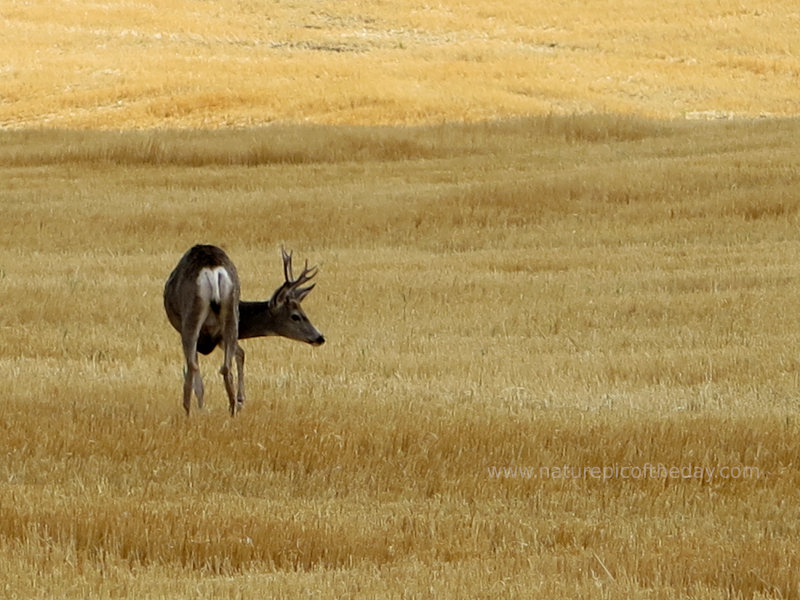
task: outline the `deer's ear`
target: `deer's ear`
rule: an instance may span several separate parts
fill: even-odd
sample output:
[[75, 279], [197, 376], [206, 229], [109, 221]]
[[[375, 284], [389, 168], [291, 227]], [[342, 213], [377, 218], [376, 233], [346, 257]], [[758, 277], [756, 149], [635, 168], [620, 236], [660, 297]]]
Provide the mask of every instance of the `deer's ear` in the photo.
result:
[[290, 290], [290, 286], [285, 283], [275, 291], [272, 297], [269, 301], [269, 306], [273, 309], [287, 301]]

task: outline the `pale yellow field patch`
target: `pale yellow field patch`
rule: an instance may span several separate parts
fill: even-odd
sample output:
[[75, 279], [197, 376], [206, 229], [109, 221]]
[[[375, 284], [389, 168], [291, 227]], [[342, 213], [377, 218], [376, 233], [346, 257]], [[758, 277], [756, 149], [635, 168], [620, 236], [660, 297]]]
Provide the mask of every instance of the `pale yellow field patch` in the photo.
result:
[[665, 118], [704, 118], [796, 115], [800, 107], [797, 93], [800, 68], [800, 13], [792, 0], [783, 0], [752, 8], [736, 0], [713, 2], [563, 2], [546, 4], [527, 2], [371, 2], [313, 1], [259, 3], [224, 0], [212, 2], [47, 2], [35, 0], [8, 4], [2, 8], [0, 126], [123, 129], [159, 127], [239, 127], [278, 122], [400, 124], [482, 120], [517, 115], [592, 113], [630, 113]]

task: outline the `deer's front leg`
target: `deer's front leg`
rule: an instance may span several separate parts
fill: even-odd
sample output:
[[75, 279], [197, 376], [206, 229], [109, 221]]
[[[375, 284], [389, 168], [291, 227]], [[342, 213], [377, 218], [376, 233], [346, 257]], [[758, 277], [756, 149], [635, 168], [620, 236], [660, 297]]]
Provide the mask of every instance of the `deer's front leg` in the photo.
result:
[[223, 377], [226, 391], [229, 399], [230, 411], [231, 416], [234, 416], [237, 410], [237, 405], [234, 392], [233, 383], [233, 375], [231, 367], [233, 355], [235, 351], [228, 346], [225, 346], [225, 359], [220, 371]]
[[235, 355], [237, 370], [238, 381], [237, 402], [237, 410], [241, 410], [244, 404], [245, 400], [244, 377], [244, 352], [240, 345], [237, 344]]

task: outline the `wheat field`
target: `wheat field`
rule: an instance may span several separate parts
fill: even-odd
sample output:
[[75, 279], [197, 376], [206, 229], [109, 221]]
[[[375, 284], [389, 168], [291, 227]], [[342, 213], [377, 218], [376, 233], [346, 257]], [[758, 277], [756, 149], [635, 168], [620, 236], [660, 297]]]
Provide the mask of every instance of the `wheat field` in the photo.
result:
[[798, 77], [800, 70], [800, 11], [795, 0], [777, 0], [752, 6], [737, 0], [705, 2], [642, 0], [563, 0], [548, 3], [476, 0], [403, 1], [307, 0], [260, 2], [249, 0], [193, 0], [93, 2], [32, 0], [4, 2], [0, 9], [4, 35], [0, 36], [0, 126], [124, 129], [175, 127], [228, 128], [290, 122], [325, 124], [420, 124], [484, 120], [536, 114], [625, 113], [659, 118], [793, 116], [799, 112]]
[[[784, 1], [754, 11], [737, 2], [522, 5], [319, 2], [168, 2], [55, 3], [33, 1], [2, 6], [0, 134], [0, 330], [0, 377], [5, 382], [0, 425], [0, 589], [6, 598], [773, 598], [800, 598], [798, 433], [800, 239], [797, 8]], [[244, 300], [266, 299], [282, 281], [280, 245], [320, 268], [304, 309], [329, 341], [318, 349], [276, 338], [246, 340], [248, 401], [236, 419], [228, 415], [218, 352], [201, 359], [207, 408], [183, 415], [181, 342], [162, 311], [163, 282], [186, 248], [197, 242], [220, 244], [237, 264]]]
[[[637, 118], [586, 116], [399, 129], [300, 127], [219, 132], [5, 132], [1, 147], [5, 223], [0, 254], [3, 400], [0, 549], [6, 597], [435, 597], [789, 598], [798, 596], [798, 307], [798, 122], [790, 120], [749, 123], [658, 123]], [[304, 305], [329, 342], [318, 349], [279, 339], [246, 340], [249, 401], [238, 418], [229, 418], [216, 355], [203, 360], [208, 407], [186, 419], [181, 406], [181, 350], [160, 305], [163, 282], [182, 252], [198, 239], [224, 245], [239, 267], [244, 298], [266, 298], [281, 281], [279, 243], [321, 267], [317, 286]]]

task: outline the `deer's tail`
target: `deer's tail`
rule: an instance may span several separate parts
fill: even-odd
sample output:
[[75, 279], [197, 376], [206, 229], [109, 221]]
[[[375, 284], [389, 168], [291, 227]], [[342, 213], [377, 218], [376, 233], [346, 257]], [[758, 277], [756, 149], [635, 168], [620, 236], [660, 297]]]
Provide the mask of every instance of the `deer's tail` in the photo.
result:
[[216, 314], [219, 314], [221, 304], [229, 298], [233, 289], [233, 285], [230, 276], [225, 268], [221, 266], [204, 268], [201, 272], [198, 282], [199, 294], [209, 302], [211, 310]]

